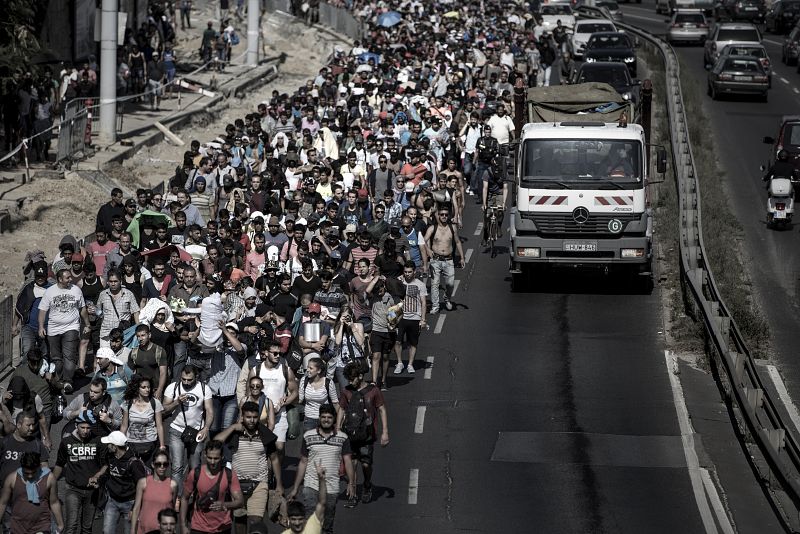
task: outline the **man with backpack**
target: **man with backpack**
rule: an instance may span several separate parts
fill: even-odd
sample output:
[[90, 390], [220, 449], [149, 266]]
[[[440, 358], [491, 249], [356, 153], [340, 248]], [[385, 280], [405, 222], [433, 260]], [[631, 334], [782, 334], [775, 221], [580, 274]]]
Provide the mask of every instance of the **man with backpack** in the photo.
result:
[[[373, 446], [378, 434], [377, 421], [380, 417], [381, 425], [380, 444], [384, 447], [389, 444], [388, 417], [383, 396], [379, 388], [364, 380], [364, 370], [360, 364], [352, 362], [345, 367], [344, 373], [350, 384], [342, 390], [336, 425], [349, 435], [353, 463], [352, 478], [348, 472], [349, 482], [354, 485], [357, 480], [359, 463], [363, 470], [362, 503], [367, 504], [372, 500]], [[353, 508], [358, 504], [358, 494], [354, 492], [344, 507]]]
[[194, 468], [189, 474], [183, 484], [183, 495], [180, 508], [181, 523], [184, 527], [183, 532], [195, 534], [218, 534], [230, 532], [232, 524], [231, 511], [241, 507], [244, 501], [236, 471], [225, 467], [223, 460], [223, 443], [218, 440], [212, 440], [207, 445], [205, 451], [205, 463]]
[[[315, 508], [318, 502], [324, 502], [325, 509], [321, 532], [332, 533], [339, 490], [339, 467], [343, 460], [348, 482], [346, 493], [350, 500], [356, 497], [355, 475], [352, 462], [350, 441], [346, 433], [341, 430], [336, 430], [336, 412], [332, 405], [324, 404], [319, 409], [319, 420], [318, 427], [304, 433], [301, 448], [301, 455], [294, 484], [286, 499], [290, 501], [298, 495], [301, 482], [304, 487], [299, 499], [303, 504], [307, 513]], [[327, 498], [322, 499], [320, 488], [324, 483]], [[324, 482], [318, 474], [319, 470], [325, 472]], [[316, 468], [308, 469], [309, 464]]]
[[[94, 377], [90, 383], [88, 392], [76, 396], [64, 409], [64, 418], [69, 421], [73, 421], [86, 410], [92, 414], [92, 429], [95, 436], [103, 437], [120, 428], [123, 414], [120, 405], [106, 392], [107, 384], [106, 379], [99, 377]], [[64, 428], [63, 435], [69, 434], [75, 427], [75, 423], [67, 423]]]
[[110, 347], [100, 347], [97, 351], [95, 357], [98, 363], [98, 369], [92, 377], [92, 379], [100, 377], [105, 380], [107, 384], [106, 391], [113, 400], [121, 404], [128, 383], [132, 374], [131, 370], [125, 367], [124, 362], [114, 352]]
[[[431, 270], [431, 314], [439, 313], [441, 300], [445, 309], [449, 311], [454, 308], [450, 299], [454, 287], [456, 262], [460, 268], [464, 268], [464, 252], [460, 239], [454, 226], [450, 220], [450, 209], [446, 206], [442, 206], [437, 209], [437, 218], [434, 224], [429, 227], [425, 233], [425, 241], [431, 252], [430, 266]], [[440, 285], [443, 281], [445, 291], [442, 296]]]
[[129, 534], [131, 525], [130, 516], [135, 501], [137, 482], [148, 474], [143, 461], [134, 454], [133, 450], [128, 447], [126, 435], [119, 431], [115, 431], [99, 440], [108, 446], [108, 453], [106, 457], [106, 472], [108, 476], [105, 485], [108, 497], [104, 510], [103, 532], [118, 532], [119, 523], [122, 518], [122, 534]]

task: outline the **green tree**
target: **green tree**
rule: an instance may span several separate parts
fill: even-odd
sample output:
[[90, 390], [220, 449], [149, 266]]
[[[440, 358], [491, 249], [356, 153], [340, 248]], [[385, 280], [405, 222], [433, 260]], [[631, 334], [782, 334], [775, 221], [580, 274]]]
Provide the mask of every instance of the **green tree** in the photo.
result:
[[3, 13], [0, 17], [0, 71], [6, 75], [18, 69], [28, 68], [35, 55], [40, 54], [44, 51], [39, 39], [42, 24], [47, 7], [48, 1], [44, 0], [4, 0], [2, 8]]

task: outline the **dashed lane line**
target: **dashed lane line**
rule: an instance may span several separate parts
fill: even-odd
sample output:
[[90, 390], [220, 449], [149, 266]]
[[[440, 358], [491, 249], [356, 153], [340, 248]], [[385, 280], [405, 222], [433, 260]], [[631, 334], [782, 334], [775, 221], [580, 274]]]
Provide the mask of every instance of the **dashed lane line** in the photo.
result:
[[460, 280], [455, 280], [454, 283], [453, 291], [452, 292], [452, 296], [455, 296], [456, 293], [460, 284]]
[[778, 46], [783, 46], [783, 43], [769, 39], [762, 39], [762, 43], [763, 42], [771, 44]]
[[789, 84], [790, 82], [789, 80], [783, 77], [779, 77], [780, 81], [786, 84]]
[[794, 87], [793, 89], [792, 87], [793, 92], [796, 94], [800, 94], [800, 90], [798, 88]]
[[408, 500], [408, 504], [415, 505], [417, 504], [418, 497], [419, 475], [419, 469], [415, 468], [411, 468], [409, 477]]
[[441, 313], [443, 314], [440, 314], [437, 320], [434, 330], [434, 334], [440, 334], [442, 330], [446, 316], [446, 314]]
[[426, 412], [426, 406], [419, 406], [417, 409], [416, 419], [415, 421], [414, 432], [417, 434], [422, 434], [424, 429], [424, 424]]
[[475, 236], [481, 235], [481, 234], [483, 230], [483, 222], [479, 222], [476, 229], [474, 233]]
[[428, 380], [431, 379], [434, 361], [434, 357], [429, 355], [426, 359], [427, 364], [423, 374], [424, 379]]
[[470, 250], [469, 248], [465, 253], [465, 264], [467, 264], [469, 263], [474, 251], [471, 247]]

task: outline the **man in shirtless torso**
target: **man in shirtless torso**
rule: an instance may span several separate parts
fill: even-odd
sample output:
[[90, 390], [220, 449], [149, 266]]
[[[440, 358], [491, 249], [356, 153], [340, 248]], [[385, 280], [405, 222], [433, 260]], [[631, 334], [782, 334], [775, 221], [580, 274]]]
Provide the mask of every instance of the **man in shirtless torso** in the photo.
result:
[[[440, 306], [440, 297], [443, 301], [443, 307], [449, 311], [454, 309], [450, 299], [454, 286], [455, 278], [455, 261], [454, 254], [458, 254], [458, 267], [464, 268], [464, 254], [461, 242], [456, 230], [450, 220], [450, 209], [443, 205], [436, 211], [436, 224], [430, 225], [425, 234], [425, 241], [431, 253], [430, 263], [431, 273], [431, 300], [432, 304], [431, 313], [438, 313]], [[445, 290], [443, 296], [440, 292], [440, 285], [443, 281]]]

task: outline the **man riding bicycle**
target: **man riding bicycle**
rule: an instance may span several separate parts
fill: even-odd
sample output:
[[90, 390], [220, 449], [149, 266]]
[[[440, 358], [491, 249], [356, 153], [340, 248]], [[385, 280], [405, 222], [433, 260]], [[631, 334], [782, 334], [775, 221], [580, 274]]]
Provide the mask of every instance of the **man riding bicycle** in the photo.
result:
[[[476, 168], [477, 179], [482, 181], [481, 199], [484, 212], [484, 220], [482, 246], [486, 246], [489, 236], [490, 220], [489, 206], [496, 208], [496, 215], [498, 226], [498, 237], [502, 235], [503, 210], [507, 199], [508, 191], [507, 184], [495, 169], [500, 146], [497, 141], [492, 135], [492, 127], [486, 123], [483, 127], [483, 135], [477, 140], [474, 157]], [[502, 198], [500, 195], [502, 190]]]

